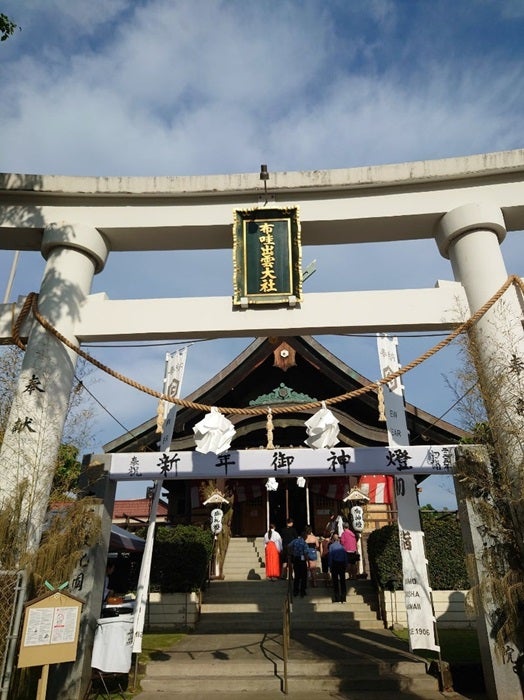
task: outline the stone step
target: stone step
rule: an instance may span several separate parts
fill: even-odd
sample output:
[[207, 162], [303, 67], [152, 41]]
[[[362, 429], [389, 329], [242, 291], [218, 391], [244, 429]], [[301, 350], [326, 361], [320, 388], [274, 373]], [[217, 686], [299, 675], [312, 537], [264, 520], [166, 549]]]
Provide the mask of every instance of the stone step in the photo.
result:
[[[289, 677], [302, 678], [310, 678], [317, 675], [357, 679], [367, 678], [371, 675], [389, 675], [393, 673], [420, 679], [427, 677], [426, 664], [421, 661], [398, 661], [397, 659], [373, 660], [364, 661], [360, 659], [328, 660], [308, 659], [292, 658], [292, 651], [288, 662], [287, 671]], [[245, 675], [266, 675], [269, 669], [280, 675], [284, 670], [281, 655], [272, 654], [269, 650], [266, 658], [256, 658], [252, 660], [232, 660], [227, 663], [220, 659], [207, 659], [205, 664], [199, 665], [199, 677], [212, 677], [229, 676], [232, 670], [237, 672], [241, 671]], [[172, 657], [168, 661], [152, 662], [148, 665], [148, 676], [153, 678], [166, 676], [166, 671], [176, 671], [177, 678], [195, 678], [195, 670], [193, 665], [181, 663], [178, 659]], [[435, 679], [429, 675], [430, 680], [434, 683]]]
[[[407, 674], [383, 670], [378, 673], [376, 667], [345, 668], [341, 673], [341, 666], [333, 665], [327, 670], [321, 670], [316, 663], [310, 663], [293, 672], [293, 661], [288, 664], [288, 688], [291, 692], [303, 693], [307, 696], [312, 692], [324, 692], [335, 693], [346, 690], [357, 691], [398, 693], [405, 692], [416, 694], [420, 697], [427, 697], [427, 692], [438, 691], [438, 684], [435, 678], [426, 674], [425, 670], [415, 669]], [[200, 671], [197, 678], [194, 674], [185, 676], [179, 667], [170, 675], [156, 675], [148, 670], [148, 676], [140, 682], [144, 691], [168, 692], [174, 695], [188, 695], [195, 691], [212, 693], [219, 692], [249, 693], [248, 698], [256, 693], [280, 690], [283, 684], [283, 669], [251, 663], [225, 663], [218, 662], [211, 669], [207, 663], [205, 674]]]
[[[263, 612], [268, 608], [282, 609], [285, 598], [276, 591], [274, 595], [255, 596], [249, 595], [240, 595], [233, 598], [226, 594], [219, 593], [204, 597], [201, 608], [202, 613], [209, 611], [227, 610], [227, 606], [231, 606], [231, 610], [245, 611], [249, 610]], [[300, 610], [306, 608], [310, 614], [332, 612], [363, 614], [370, 614], [376, 617], [379, 612], [361, 600], [347, 599], [345, 603], [339, 603], [333, 602], [332, 598], [315, 599], [309, 596], [305, 598], [293, 598], [293, 605], [300, 606]]]
[[265, 614], [269, 611], [274, 611], [282, 614], [282, 607], [277, 600], [276, 602], [262, 605], [256, 602], [236, 603], [222, 602], [224, 603], [206, 603], [201, 606], [201, 615], [208, 614], [239, 613], [254, 613]]
[[228, 551], [234, 551], [238, 549], [251, 548], [264, 548], [264, 543], [263, 538], [231, 538], [228, 547]]
[[261, 553], [256, 549], [252, 547], [248, 548], [242, 549], [236, 549], [232, 551], [228, 551], [226, 555], [226, 559], [231, 560], [238, 560], [242, 558], [246, 558], [249, 559], [253, 558], [260, 559], [263, 557], [263, 552]]
[[[337, 700], [392, 700], [392, 694], [390, 690], [366, 690], [360, 691], [354, 690], [344, 691], [339, 689], [335, 695], [329, 694], [324, 691], [308, 690], [306, 698], [310, 700], [325, 700], [330, 697]], [[213, 700], [226, 700], [231, 697], [236, 698], [256, 697], [256, 700], [298, 700], [304, 700], [304, 691], [295, 692], [291, 688], [285, 696], [282, 689], [276, 690], [263, 690], [247, 696], [244, 690], [237, 693], [233, 684], [229, 689], [222, 691], [213, 691]], [[422, 696], [407, 692], [395, 691], [394, 700], [437, 700], [469, 700], [470, 696], [466, 698], [460, 694], [447, 692], [445, 696], [438, 690], [426, 690]], [[163, 697], [161, 693], [170, 693], [170, 687], [168, 683], [166, 688], [153, 691], [142, 692], [137, 696], [137, 700], [158, 700]], [[197, 684], [192, 690], [186, 692], [187, 700], [210, 700], [210, 695], [208, 691], [200, 691]], [[486, 700], [484, 695], [481, 700]]]
[[233, 548], [229, 547], [226, 554], [226, 558], [233, 558], [242, 556], [249, 557], [260, 557], [264, 555], [264, 549], [261, 550], [257, 547], [249, 545], [243, 547], [235, 547]]
[[438, 690], [436, 679], [426, 674], [413, 677], [392, 673], [384, 673], [379, 676], [366, 675], [341, 677], [337, 671], [337, 675], [331, 675], [327, 676], [317, 675], [309, 677], [288, 677], [288, 687], [295, 692], [303, 692], [306, 696], [310, 690], [329, 692], [337, 692], [341, 690], [354, 691], [387, 691], [391, 693], [404, 692], [415, 693], [424, 698], [426, 691]]
[[[255, 613], [224, 613], [216, 615], [208, 614], [200, 619], [197, 629], [199, 634], [219, 633], [226, 629], [231, 632], [238, 633], [258, 633], [281, 632], [283, 627], [282, 615], [278, 612], [273, 613], [269, 612], [265, 614]], [[291, 629], [304, 631], [347, 630], [381, 630], [385, 628], [382, 620], [372, 619], [366, 620], [350, 619], [335, 613], [326, 613], [321, 615], [301, 617], [291, 617]]]
[[[390, 700], [394, 693], [395, 700], [399, 697], [398, 693], [409, 693], [409, 698], [428, 698], [428, 693], [432, 692], [442, 700], [442, 695], [437, 695], [438, 690], [435, 686], [435, 679], [423, 682], [391, 675], [387, 677], [383, 676], [370, 683], [370, 678], [361, 680], [347, 679], [346, 683], [335, 677], [317, 677], [306, 679], [288, 679], [288, 690], [303, 697], [310, 697], [310, 693], [336, 693], [347, 691], [351, 693], [349, 697], [353, 700], [356, 692], [365, 691], [368, 698], [377, 698], [377, 693], [381, 693]], [[234, 684], [229, 678], [189, 679], [154, 679], [146, 678], [141, 681], [142, 690], [152, 693], [166, 693], [167, 697], [176, 696], [191, 697], [193, 693], [200, 693], [215, 697], [215, 693], [222, 693], [226, 696], [243, 694], [249, 698], [260, 693], [281, 693], [284, 678], [250, 675], [245, 677], [235, 677]]]
[[155, 678], [147, 677], [141, 680], [141, 686], [144, 691], [157, 694], [166, 693], [169, 697], [182, 695], [187, 697], [196, 692], [206, 694], [209, 698], [217, 693], [232, 694], [245, 694], [249, 697], [256, 693], [280, 692], [282, 681], [276, 676], [268, 677], [267, 675], [259, 676], [250, 675], [243, 677], [235, 676], [233, 683], [230, 677], [179, 679], [175, 677]]
[[240, 582], [257, 581], [265, 580], [265, 574], [263, 570], [257, 571], [252, 569], [251, 571], [245, 572], [237, 573], [239, 572], [231, 573], [224, 572], [224, 579], [228, 581], [236, 581]]
[[230, 632], [236, 634], [259, 632], [266, 634], [269, 633], [278, 633], [282, 632], [282, 616], [267, 614], [261, 622], [260, 615], [256, 617], [248, 614], [244, 615], [236, 615], [207, 616], [199, 622], [198, 629], [199, 634], [218, 634], [222, 632], [226, 629]]
[[[365, 601], [359, 600], [356, 601], [350, 598], [344, 603], [343, 611], [349, 610], [358, 613], [371, 613], [376, 616], [377, 610], [371, 608]], [[329, 599], [330, 600], [315, 601], [313, 604], [316, 612], [329, 612], [333, 610], [333, 606], [338, 604]]]
[[224, 575], [230, 572], [239, 571], [248, 571], [252, 569], [259, 570], [264, 570], [265, 566], [261, 563], [256, 561], [253, 562], [249, 561], [248, 562], [244, 559], [237, 562], [233, 561], [228, 562], [223, 568]]
[[[334, 614], [349, 619], [368, 620], [377, 619], [377, 613], [364, 605], [357, 608], [349, 603], [334, 603], [318, 604], [313, 606], [305, 604], [301, 599], [293, 608], [292, 615], [309, 616], [317, 614], [323, 616]], [[279, 600], [269, 600], [265, 601], [257, 601], [230, 603], [232, 602], [207, 602], [202, 604], [200, 615], [234, 613], [243, 614], [248, 613], [264, 615], [270, 612], [277, 612], [282, 615], [283, 606]]]

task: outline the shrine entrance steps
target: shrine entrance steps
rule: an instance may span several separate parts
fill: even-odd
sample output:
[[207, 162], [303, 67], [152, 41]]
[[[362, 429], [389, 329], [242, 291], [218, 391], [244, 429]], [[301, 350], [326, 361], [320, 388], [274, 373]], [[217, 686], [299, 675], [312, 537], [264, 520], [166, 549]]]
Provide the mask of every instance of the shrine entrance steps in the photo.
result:
[[306, 597], [293, 599], [291, 618], [291, 635], [287, 668], [288, 694], [285, 694], [282, 624], [287, 581], [266, 581], [263, 565], [263, 541], [251, 538], [231, 539], [224, 569], [224, 580], [214, 580], [203, 594], [202, 614], [194, 633], [188, 635], [171, 649], [162, 652], [161, 659], [148, 663], [146, 675], [141, 684], [143, 692], [136, 696], [140, 700], [161, 700], [178, 696], [196, 700], [238, 697], [263, 700], [278, 698], [284, 700], [328, 698], [355, 700], [428, 700], [459, 699], [464, 697], [454, 693], [439, 693], [437, 679], [427, 673], [426, 662], [408, 651], [406, 645], [385, 629], [377, 614], [376, 596], [372, 584], [366, 580], [349, 582], [347, 603], [332, 603], [331, 588], [323, 585], [308, 588]]

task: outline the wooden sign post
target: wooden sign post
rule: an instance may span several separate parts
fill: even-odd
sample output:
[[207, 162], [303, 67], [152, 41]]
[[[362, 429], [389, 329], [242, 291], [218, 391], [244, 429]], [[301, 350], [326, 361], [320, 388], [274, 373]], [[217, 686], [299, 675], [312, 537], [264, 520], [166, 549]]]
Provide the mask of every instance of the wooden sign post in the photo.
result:
[[19, 668], [34, 666], [43, 666], [42, 673], [38, 685], [36, 700], [45, 700], [50, 664], [67, 662], [76, 660], [80, 622], [80, 617], [83, 601], [67, 593], [60, 591], [55, 591], [26, 603], [18, 665]]

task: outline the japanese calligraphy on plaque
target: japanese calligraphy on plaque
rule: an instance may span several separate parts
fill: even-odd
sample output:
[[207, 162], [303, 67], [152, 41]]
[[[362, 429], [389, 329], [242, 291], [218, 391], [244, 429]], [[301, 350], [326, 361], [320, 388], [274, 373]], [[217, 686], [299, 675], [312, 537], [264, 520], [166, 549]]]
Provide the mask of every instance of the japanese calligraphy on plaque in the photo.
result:
[[254, 304], [289, 304], [294, 305], [302, 300], [302, 281], [300, 227], [297, 207], [265, 209], [235, 210], [233, 231], [234, 287], [233, 304], [244, 307]]

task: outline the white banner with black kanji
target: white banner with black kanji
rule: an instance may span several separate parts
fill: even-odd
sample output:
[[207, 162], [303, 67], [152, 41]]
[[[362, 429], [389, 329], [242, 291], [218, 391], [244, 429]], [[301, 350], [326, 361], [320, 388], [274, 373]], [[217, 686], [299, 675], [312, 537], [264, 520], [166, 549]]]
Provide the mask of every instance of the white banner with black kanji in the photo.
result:
[[[403, 475], [395, 475], [395, 491], [398, 516], [399, 538], [402, 562], [402, 579], [408, 625], [410, 649], [440, 650], [435, 638], [435, 620], [425, 554], [424, 535], [421, 525], [415, 477], [413, 473], [407, 473]], [[409, 446], [409, 435], [406, 422], [403, 387], [399, 377], [384, 387], [384, 405], [390, 449], [415, 449]], [[377, 345], [382, 376], [385, 377], [397, 371], [400, 367], [397, 350], [398, 339], [383, 335], [377, 335]], [[432, 452], [438, 463], [443, 456], [442, 447]]]
[[219, 455], [211, 453], [204, 454], [194, 451], [186, 451], [155, 453], [119, 453], [100, 456], [100, 460], [109, 461], [110, 479], [118, 481], [130, 481], [163, 479], [168, 480], [230, 478], [278, 478], [322, 476], [326, 477], [371, 474], [401, 475], [406, 474], [452, 474], [455, 445], [425, 445], [401, 447], [364, 447], [360, 448], [340, 447], [329, 449], [271, 449], [228, 451]]

